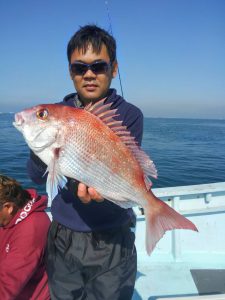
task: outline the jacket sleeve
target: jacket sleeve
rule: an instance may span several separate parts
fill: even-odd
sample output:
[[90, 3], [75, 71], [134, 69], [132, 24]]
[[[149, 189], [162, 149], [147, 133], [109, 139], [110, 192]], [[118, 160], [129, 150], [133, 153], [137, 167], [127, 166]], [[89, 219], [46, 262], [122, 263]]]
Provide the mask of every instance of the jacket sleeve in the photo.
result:
[[15, 229], [8, 228], [7, 230], [13, 230], [11, 240], [8, 245], [8, 251], [2, 261], [0, 269], [0, 298], [6, 300], [12, 300], [18, 297], [35, 273], [43, 269], [44, 252], [47, 239], [47, 233], [50, 222], [47, 216], [45, 214], [42, 218], [39, 212], [34, 218], [31, 216], [27, 220], [17, 224]]
[[47, 178], [47, 174], [45, 174], [47, 166], [40, 160], [38, 156], [35, 155], [33, 151], [30, 151], [30, 157], [27, 162], [27, 170], [28, 174], [31, 179], [31, 180], [37, 184], [43, 184], [45, 183]]

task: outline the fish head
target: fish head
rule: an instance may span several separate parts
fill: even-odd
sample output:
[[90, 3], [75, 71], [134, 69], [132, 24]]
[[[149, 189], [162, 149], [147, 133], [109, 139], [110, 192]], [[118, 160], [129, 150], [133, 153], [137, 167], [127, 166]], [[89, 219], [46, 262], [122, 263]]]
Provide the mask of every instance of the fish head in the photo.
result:
[[56, 142], [59, 130], [61, 123], [59, 118], [57, 118], [58, 112], [55, 112], [54, 105], [52, 104], [44, 104], [42, 105], [38, 105], [24, 110], [15, 114], [15, 120], [13, 124], [23, 135], [25, 140], [30, 148], [36, 153], [40, 152], [49, 147]]

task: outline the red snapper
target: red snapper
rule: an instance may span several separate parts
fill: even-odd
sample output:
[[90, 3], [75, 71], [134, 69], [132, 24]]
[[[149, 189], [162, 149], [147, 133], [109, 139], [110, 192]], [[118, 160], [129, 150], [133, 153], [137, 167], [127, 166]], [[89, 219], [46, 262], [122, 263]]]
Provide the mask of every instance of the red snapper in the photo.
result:
[[189, 229], [197, 231], [195, 225], [152, 194], [151, 189], [151, 182], [147, 176], [157, 177], [157, 172], [153, 162], [137, 144], [121, 121], [114, 120], [116, 110], [110, 110], [110, 104], [104, 104], [104, 99], [92, 105], [91, 103], [83, 109], [69, 107], [56, 104], [46, 104], [33, 107], [16, 114], [14, 125], [23, 135], [28, 145], [34, 152], [47, 166], [48, 174], [46, 188], [50, 202], [57, 195], [59, 187], [63, 188], [67, 181], [66, 177], [73, 178], [89, 186], [93, 187], [106, 199], [124, 208], [128, 208], [137, 205], [144, 208], [146, 219], [146, 248], [149, 255], [159, 240], [167, 230], [178, 229]]

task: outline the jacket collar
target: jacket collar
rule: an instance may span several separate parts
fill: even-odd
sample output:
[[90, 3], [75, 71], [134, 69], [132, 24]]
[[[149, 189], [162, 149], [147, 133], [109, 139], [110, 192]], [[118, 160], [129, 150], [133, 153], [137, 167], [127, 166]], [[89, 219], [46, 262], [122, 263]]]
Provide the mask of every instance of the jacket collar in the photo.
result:
[[[70, 105], [68, 106], [73, 106], [79, 108], [80, 108], [84, 107], [82, 102], [81, 102], [77, 93], [71, 93], [64, 97], [63, 102], [63, 104]], [[124, 100], [121, 96], [117, 95], [117, 93], [116, 89], [109, 89], [107, 99], [106, 97], [105, 103], [113, 103], [113, 106], [114, 108], [118, 106], [121, 102], [121, 101], [125, 101]]]

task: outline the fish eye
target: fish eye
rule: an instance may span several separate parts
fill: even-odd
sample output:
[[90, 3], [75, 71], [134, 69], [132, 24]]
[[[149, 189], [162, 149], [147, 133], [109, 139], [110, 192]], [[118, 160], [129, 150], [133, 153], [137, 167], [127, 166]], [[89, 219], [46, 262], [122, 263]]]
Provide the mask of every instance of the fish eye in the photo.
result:
[[48, 115], [48, 110], [46, 109], [42, 109], [36, 112], [37, 119], [38, 118], [40, 119], [43, 120], [47, 119]]

